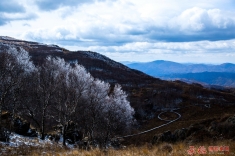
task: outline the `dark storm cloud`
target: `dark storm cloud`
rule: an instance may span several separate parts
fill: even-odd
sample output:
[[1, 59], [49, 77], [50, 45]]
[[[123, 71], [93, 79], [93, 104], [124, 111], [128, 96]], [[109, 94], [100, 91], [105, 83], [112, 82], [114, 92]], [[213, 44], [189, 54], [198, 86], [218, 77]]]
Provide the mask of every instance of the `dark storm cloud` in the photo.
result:
[[25, 8], [16, 1], [10, 0], [1, 0], [0, 3], [0, 12], [9, 13], [20, 13], [25, 12]]
[[[37, 6], [38, 6], [40, 10], [48, 11], [55, 10], [61, 7], [62, 6], [76, 6], [80, 4], [89, 3], [95, 2], [95, 0], [38, 0], [35, 2]], [[103, 0], [98, 0], [101, 1], [105, 1]]]

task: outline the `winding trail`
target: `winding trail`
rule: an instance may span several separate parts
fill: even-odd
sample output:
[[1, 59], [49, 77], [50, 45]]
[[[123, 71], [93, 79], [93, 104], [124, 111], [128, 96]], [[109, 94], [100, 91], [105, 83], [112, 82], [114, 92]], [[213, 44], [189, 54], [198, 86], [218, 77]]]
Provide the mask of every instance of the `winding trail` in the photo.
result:
[[167, 112], [166, 110], [165, 112], [161, 112], [158, 116], [158, 119], [163, 121], [167, 121], [168, 122], [173, 120], [169, 120], [163, 119], [160, 117], [162, 114]]
[[[159, 119], [163, 121], [167, 121], [167, 123], [161, 125], [148, 130], [144, 131], [134, 134], [128, 135], [117, 137], [115, 137], [115, 139], [126, 138], [135, 136], [147, 133], [162, 127], [170, 124], [180, 119], [181, 118], [181, 114], [180, 114], [177, 112], [174, 111], [178, 110], [182, 108], [176, 108], [170, 111], [166, 111], [159, 113], [158, 118]], [[177, 114], [178, 116], [176, 119], [172, 120], [166, 120], [161, 118], [160, 116], [164, 113], [165, 113], [167, 112], [171, 112]], [[201, 104], [205, 107], [208, 108], [210, 108], [210, 105], [205, 104]], [[196, 106], [194, 105], [189, 105], [191, 106], [181, 107], [184, 108], [192, 106]]]
[[161, 112], [158, 116], [159, 119], [165, 121], [169, 121], [166, 123], [161, 125], [148, 130], [144, 131], [134, 134], [124, 136], [118, 137], [116, 137], [116, 139], [123, 138], [131, 137], [147, 133], [162, 127], [170, 124], [180, 119], [181, 117], [181, 113], [180, 115], [177, 111], [176, 113], [173, 109], [173, 111], [169, 111], [178, 115], [178, 116], [176, 119], [172, 120], [165, 120], [161, 118], [160, 117], [161, 113], [162, 114], [167, 112]]

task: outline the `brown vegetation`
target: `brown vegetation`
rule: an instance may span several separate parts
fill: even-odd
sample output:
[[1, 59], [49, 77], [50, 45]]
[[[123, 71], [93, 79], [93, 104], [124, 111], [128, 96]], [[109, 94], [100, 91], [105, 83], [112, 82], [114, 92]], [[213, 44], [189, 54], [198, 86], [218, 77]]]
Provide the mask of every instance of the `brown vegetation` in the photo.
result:
[[[191, 145], [180, 142], [174, 144], [164, 143], [157, 145], [146, 144], [141, 146], [131, 146], [125, 147], [121, 149], [100, 149], [96, 148], [89, 150], [73, 148], [72, 149], [68, 148], [65, 148], [55, 144], [53, 145], [47, 144], [44, 146], [39, 147], [35, 147], [23, 145], [19, 147], [8, 147], [4, 145], [0, 145], [1, 147], [1, 155], [14, 156], [22, 155], [39, 156], [43, 155], [48, 156], [55, 156], [59, 155], [68, 156], [165, 156], [169, 155], [176, 156], [188, 156], [189, 154], [188, 155], [189, 146], [194, 146], [195, 149], [197, 149], [201, 146], [205, 147], [207, 154], [205, 155], [209, 155], [213, 154], [213, 156], [223, 155], [227, 152], [220, 151], [214, 152], [209, 152], [208, 148], [211, 146], [229, 146], [229, 150], [228, 154], [234, 155], [235, 151], [235, 146], [233, 141], [228, 140], [224, 140], [224, 141], [215, 142], [211, 143], [203, 142], [197, 144]], [[197, 150], [194, 156], [198, 156], [202, 154], [197, 154]]]

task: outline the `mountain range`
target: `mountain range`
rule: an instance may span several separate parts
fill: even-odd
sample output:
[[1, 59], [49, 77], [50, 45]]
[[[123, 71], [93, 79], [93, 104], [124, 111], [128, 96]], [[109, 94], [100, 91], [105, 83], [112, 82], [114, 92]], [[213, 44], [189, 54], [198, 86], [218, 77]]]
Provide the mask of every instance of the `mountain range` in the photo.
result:
[[129, 67], [133, 69], [139, 70], [143, 72], [152, 76], [167, 80], [180, 80], [188, 82], [195, 82], [203, 84], [214, 85], [230, 87], [235, 87], [235, 64], [230, 63], [226, 63], [218, 65], [206, 64], [185, 64], [168, 61], [158, 60], [157, 61], [142, 63], [131, 63], [125, 64]]

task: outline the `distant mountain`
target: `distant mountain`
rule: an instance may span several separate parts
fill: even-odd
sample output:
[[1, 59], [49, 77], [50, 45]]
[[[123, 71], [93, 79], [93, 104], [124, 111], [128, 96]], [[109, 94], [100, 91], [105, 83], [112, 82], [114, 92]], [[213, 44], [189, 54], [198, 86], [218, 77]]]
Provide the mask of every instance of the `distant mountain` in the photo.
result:
[[142, 63], [135, 63], [127, 64], [128, 67], [142, 71], [150, 75], [155, 76], [159, 76], [171, 74], [186, 73], [191, 73], [210, 72], [231, 72], [235, 73], [235, 64], [227, 63], [226, 63], [219, 65], [199, 64], [184, 64], [168, 61], [161, 60], [157, 60], [157, 61]]
[[168, 61], [158, 60], [160, 61], [156, 61], [144, 63], [137, 63], [127, 64], [127, 66], [133, 69], [136, 69], [153, 76], [160, 76], [168, 74], [171, 74], [174, 70], [174, 73], [180, 73], [184, 65], [177, 63]]
[[179, 79], [188, 81], [192, 81], [205, 83], [211, 85], [217, 85], [235, 87], [235, 64], [227, 63], [222, 64], [218, 65], [200, 64], [184, 64], [168, 61], [167, 61], [160, 60], [151, 62], [143, 63], [137, 63], [127, 64], [127, 66], [133, 69], [136, 69], [141, 71], [152, 76], [157, 77], [164, 79]]
[[176, 80], [176, 79], [184, 81], [184, 80], [187, 81], [196, 82], [200, 83], [200, 82], [212, 85], [215, 85], [229, 87], [235, 87], [235, 73], [217, 72], [203, 72], [199, 73], [195, 73], [177, 74], [166, 75], [160, 78], [170, 80]]
[[127, 61], [123, 61], [119, 62], [122, 63], [123, 65], [134, 64], [132, 63], [137, 63], [139, 62]]

